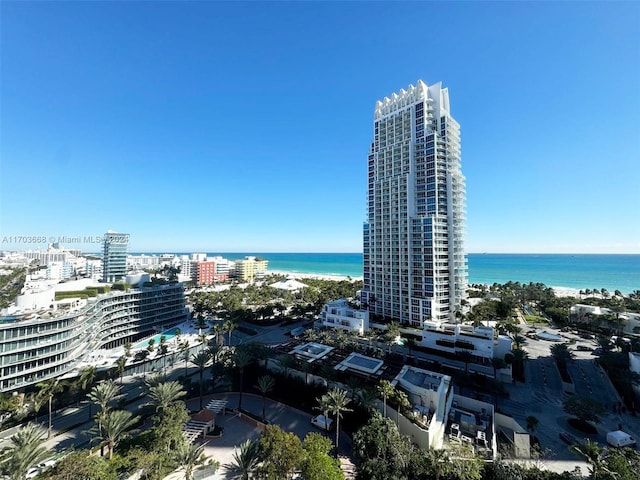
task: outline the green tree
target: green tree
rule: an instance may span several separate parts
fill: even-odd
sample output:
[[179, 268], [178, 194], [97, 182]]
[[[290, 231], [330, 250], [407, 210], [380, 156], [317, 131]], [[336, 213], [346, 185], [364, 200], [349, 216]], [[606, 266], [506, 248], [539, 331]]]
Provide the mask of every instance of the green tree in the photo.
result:
[[58, 393], [63, 391], [65, 384], [60, 382], [58, 378], [51, 378], [51, 379], [41, 382], [36, 385], [39, 389], [38, 396], [41, 398], [46, 400], [48, 404], [48, 422], [47, 439], [51, 439], [52, 425], [52, 407], [53, 397]]
[[382, 398], [383, 402], [383, 416], [386, 417], [387, 415], [387, 400], [392, 397], [394, 392], [394, 388], [389, 381], [385, 380], [381, 380], [377, 388], [378, 395]]
[[199, 387], [200, 409], [201, 411], [203, 408], [203, 387], [204, 383], [203, 379], [204, 371], [206, 367], [211, 359], [211, 355], [209, 351], [205, 349], [200, 351], [192, 357], [191, 361], [194, 365], [198, 367], [199, 375]]
[[289, 478], [301, 464], [304, 458], [304, 452], [300, 440], [294, 433], [282, 431], [278, 425], [267, 425], [265, 429], [262, 433], [259, 440], [262, 464], [258, 467], [257, 471], [260, 477], [266, 480], [280, 480]]
[[263, 400], [262, 417], [263, 423], [266, 419], [266, 394], [270, 392], [274, 389], [275, 385], [275, 379], [269, 375], [265, 375], [258, 378], [256, 388], [260, 391]]
[[162, 382], [150, 387], [147, 395], [148, 395], [151, 400], [150, 404], [155, 406], [156, 412], [162, 412], [172, 405], [179, 401], [179, 400], [187, 394], [180, 383], [176, 381], [172, 381], [168, 382]]
[[565, 412], [577, 418], [579, 422], [584, 423], [588, 422], [599, 423], [600, 421], [600, 415], [605, 413], [604, 407], [600, 402], [589, 397], [575, 395], [570, 397], [563, 402], [563, 408]]
[[337, 389], [333, 389], [326, 394], [329, 401], [329, 408], [336, 421], [336, 439], [335, 443], [336, 447], [336, 452], [338, 452], [339, 444], [339, 437], [340, 421], [343, 412], [353, 411], [347, 406], [351, 401], [346, 391]]
[[92, 366], [87, 366], [81, 370], [81, 374], [78, 380], [78, 383], [84, 392], [88, 387], [92, 385], [95, 380], [96, 376], [96, 367]]
[[79, 450], [70, 453], [60, 460], [51, 471], [47, 473], [48, 480], [117, 480], [117, 472], [115, 464], [106, 460], [102, 457], [92, 456], [88, 450]]
[[329, 439], [317, 433], [311, 432], [304, 439], [303, 447], [305, 455], [301, 467], [301, 471], [302, 475], [305, 480], [344, 480], [344, 475], [340, 467], [340, 462], [330, 456], [330, 452], [333, 446]]
[[398, 389], [394, 389], [393, 399], [395, 403], [397, 408], [396, 415], [396, 423], [399, 427], [399, 420], [400, 412], [402, 408], [407, 408], [411, 406], [409, 399], [406, 393]]
[[407, 479], [412, 457], [412, 449], [410, 441], [400, 435], [396, 426], [391, 419], [381, 417], [380, 412], [374, 412], [368, 423], [355, 433], [353, 437], [353, 451], [358, 461], [357, 468], [357, 478], [371, 480]]
[[159, 451], [168, 453], [176, 449], [180, 445], [186, 441], [182, 433], [183, 428], [189, 420], [189, 414], [183, 401], [175, 401], [164, 408], [153, 417], [153, 426], [151, 430], [155, 445], [157, 446]]
[[233, 358], [233, 362], [235, 366], [239, 369], [240, 380], [239, 385], [239, 400], [238, 409], [241, 410], [242, 408], [243, 391], [244, 383], [244, 370], [253, 360], [250, 349], [245, 346], [237, 346], [234, 353]]
[[185, 377], [187, 376], [188, 372], [187, 367], [188, 369], [188, 362], [190, 358], [190, 345], [188, 340], [185, 340], [185, 341], [179, 344], [179, 348], [182, 353], [184, 357], [185, 363], [185, 374], [184, 372]]
[[133, 417], [130, 411], [123, 410], [111, 410], [104, 415], [102, 421], [102, 432], [98, 432], [97, 437], [105, 442], [109, 449], [109, 459], [111, 460], [113, 456], [113, 451], [120, 441], [127, 437], [127, 431], [131, 429], [138, 421], [138, 417]]
[[261, 451], [259, 442], [256, 440], [246, 440], [234, 451], [232, 463], [225, 465], [225, 469], [230, 472], [237, 475], [240, 480], [249, 480], [251, 475], [256, 469], [260, 462]]
[[327, 394], [325, 394], [320, 397], [316, 398], [317, 405], [317, 409], [322, 412], [325, 419], [325, 431], [327, 434], [329, 429], [328, 426], [329, 412], [331, 409], [331, 402]]
[[120, 377], [120, 383], [122, 386], [123, 382], [123, 377], [126, 365], [127, 360], [127, 356], [122, 356], [117, 359], [116, 364], [116, 371]]
[[29, 424], [19, 428], [16, 433], [11, 436], [9, 440], [9, 445], [4, 449], [0, 455], [0, 471], [10, 480], [24, 480], [29, 469], [45, 459], [50, 454], [49, 450], [42, 445], [43, 443], [44, 432], [41, 427], [33, 424]]
[[128, 359], [129, 358], [132, 356], [132, 350], [133, 346], [132, 343], [128, 342], [124, 344], [124, 349], [125, 355]]
[[204, 453], [204, 445], [195, 445], [184, 442], [176, 449], [174, 457], [182, 470], [184, 470], [185, 476], [185, 480], [192, 480], [194, 471], [206, 465], [210, 466], [217, 465], [217, 462], [209, 462], [207, 457]]
[[597, 480], [599, 473], [612, 473], [606, 465], [606, 450], [599, 447], [597, 443], [592, 442], [588, 439], [586, 439], [584, 445], [573, 445], [569, 447], [572, 451], [583, 458], [588, 464], [592, 480]]
[[531, 416], [527, 416], [526, 420], [527, 424], [527, 430], [533, 435], [539, 423], [539, 420], [534, 416], [529, 415]]

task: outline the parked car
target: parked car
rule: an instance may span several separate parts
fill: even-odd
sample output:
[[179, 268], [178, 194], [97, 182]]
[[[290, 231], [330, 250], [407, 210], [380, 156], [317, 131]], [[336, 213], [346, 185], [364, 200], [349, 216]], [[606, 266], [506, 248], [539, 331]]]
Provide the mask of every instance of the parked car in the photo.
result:
[[314, 426], [323, 430], [331, 430], [332, 426], [333, 420], [329, 418], [325, 418], [323, 415], [319, 415], [311, 418], [311, 422]]
[[578, 351], [586, 351], [590, 352], [593, 351], [593, 348], [583, 345], [578, 345], [577, 348]]

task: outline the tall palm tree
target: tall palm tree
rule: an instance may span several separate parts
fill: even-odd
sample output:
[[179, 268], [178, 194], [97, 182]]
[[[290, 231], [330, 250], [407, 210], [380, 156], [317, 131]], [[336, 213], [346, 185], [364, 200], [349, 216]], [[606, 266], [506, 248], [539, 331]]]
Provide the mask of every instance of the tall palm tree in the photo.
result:
[[179, 344], [179, 348], [182, 353], [183, 353], [185, 362], [185, 377], [187, 376], [188, 372], [187, 367], [188, 369], [188, 363], [190, 356], [190, 347], [189, 342], [190, 341], [186, 340], [185, 341]]
[[107, 412], [102, 420], [102, 431], [97, 436], [105, 442], [109, 448], [109, 459], [112, 459], [113, 451], [119, 442], [128, 436], [127, 431], [137, 423], [139, 417], [133, 417], [131, 412], [124, 410], [113, 410]]
[[317, 409], [322, 412], [325, 420], [324, 424], [325, 426], [325, 434], [328, 435], [328, 430], [329, 430], [328, 426], [329, 412], [331, 409], [331, 402], [327, 394], [325, 394], [320, 397], [315, 399], [318, 405]]
[[228, 333], [228, 344], [230, 347], [231, 343], [231, 335], [236, 326], [235, 322], [231, 321], [232, 320], [227, 320], [224, 324], [223, 326], [223, 330]]
[[30, 468], [44, 460], [51, 453], [43, 444], [44, 430], [39, 426], [31, 423], [19, 428], [16, 433], [11, 436], [9, 440], [9, 445], [5, 447], [0, 455], [0, 474], [4, 470], [8, 475], [8, 480], [24, 480]]
[[260, 462], [260, 455], [261, 455], [259, 442], [256, 440], [245, 440], [235, 451], [232, 457], [233, 459], [232, 463], [226, 464], [224, 468], [228, 471], [239, 475], [239, 480], [249, 480], [251, 475]]
[[381, 380], [377, 388], [378, 395], [382, 398], [383, 402], [383, 416], [386, 417], [387, 415], [387, 399], [393, 396], [394, 388], [389, 381], [385, 380]]
[[60, 382], [58, 378], [51, 378], [51, 379], [41, 382], [36, 385], [39, 389], [38, 395], [40, 397], [48, 402], [48, 422], [47, 439], [51, 439], [52, 423], [52, 405], [53, 397], [58, 393], [62, 392], [65, 386], [65, 383]]
[[186, 395], [186, 393], [180, 383], [176, 381], [157, 383], [156, 385], [150, 387], [147, 394], [151, 399], [150, 404], [155, 406], [157, 411], [163, 411], [178, 400]]
[[347, 392], [343, 390], [333, 389], [327, 393], [327, 395], [329, 402], [330, 411], [334, 414], [336, 422], [336, 456], [339, 449], [339, 424], [343, 412], [352, 411], [347, 406], [351, 401], [348, 396]]
[[571, 451], [582, 457], [588, 463], [591, 474], [591, 480], [597, 480], [597, 475], [602, 472], [607, 473], [613, 473], [607, 468], [606, 461], [605, 449], [600, 448], [598, 444], [592, 442], [587, 438], [584, 445], [575, 444], [569, 447]]
[[[119, 398], [120, 387], [111, 379], [99, 383], [92, 388], [88, 395], [90, 401], [100, 406], [100, 413], [102, 414], [97, 417], [98, 423], [98, 430], [102, 432], [102, 420], [108, 409], [109, 403]], [[91, 407], [89, 407], [89, 418], [91, 418]]]
[[126, 365], [127, 360], [127, 356], [122, 356], [117, 359], [116, 364], [116, 371], [120, 377], [120, 383], [122, 386], [123, 382], [123, 377]]
[[88, 387], [92, 385], [96, 377], [96, 366], [87, 366], [81, 370], [80, 376], [78, 380], [78, 383], [83, 391]]
[[266, 394], [270, 392], [274, 389], [275, 385], [275, 379], [269, 375], [265, 375], [258, 378], [256, 388], [261, 392], [263, 400], [262, 418], [264, 423], [266, 416], [265, 411], [266, 409]]
[[208, 457], [204, 453], [204, 444], [199, 445], [183, 442], [179, 446], [175, 453], [175, 458], [178, 464], [185, 471], [185, 480], [192, 480], [194, 470], [198, 469], [198, 468], [207, 464]]
[[211, 359], [211, 354], [209, 350], [205, 349], [200, 351], [191, 358], [191, 363], [198, 367], [199, 373], [199, 386], [200, 406], [200, 410], [204, 409], [203, 408], [203, 379], [204, 371], [208, 364]]
[[239, 396], [239, 400], [238, 409], [241, 410], [242, 406], [243, 386], [244, 374], [244, 370], [253, 360], [251, 353], [247, 347], [239, 346], [235, 350], [233, 357], [233, 361], [234, 365], [238, 368], [240, 373]]
[[400, 410], [404, 407], [408, 407], [411, 405], [408, 397], [406, 393], [400, 390], [396, 389], [395, 388], [393, 397], [395, 402], [397, 405], [396, 420], [396, 424], [399, 429], [399, 422]]
[[132, 350], [133, 346], [132, 343], [128, 342], [124, 344], [125, 357], [131, 357], [132, 355]]

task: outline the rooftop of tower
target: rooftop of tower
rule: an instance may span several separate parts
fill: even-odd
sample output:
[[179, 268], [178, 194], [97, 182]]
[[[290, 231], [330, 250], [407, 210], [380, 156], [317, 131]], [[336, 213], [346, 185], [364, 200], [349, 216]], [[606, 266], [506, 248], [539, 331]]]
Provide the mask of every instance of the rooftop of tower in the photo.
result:
[[391, 97], [386, 97], [381, 101], [376, 101], [375, 115], [375, 119], [379, 119], [411, 105], [421, 100], [434, 102], [448, 111], [449, 105], [448, 88], [442, 88], [442, 81], [429, 87], [423, 80], [418, 80], [415, 86], [411, 83], [407, 90], [403, 89], [396, 93], [392, 93]]

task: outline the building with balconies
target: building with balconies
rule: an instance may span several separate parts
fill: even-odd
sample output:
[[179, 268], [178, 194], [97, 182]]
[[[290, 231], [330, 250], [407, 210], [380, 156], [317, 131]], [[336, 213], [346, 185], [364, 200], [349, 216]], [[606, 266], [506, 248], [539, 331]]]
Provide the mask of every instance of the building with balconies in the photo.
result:
[[477, 363], [488, 363], [492, 358], [497, 357], [504, 359], [505, 355], [511, 351], [512, 342], [510, 337], [501, 335], [495, 336], [494, 327], [476, 326], [436, 322], [424, 322], [421, 345], [433, 349], [453, 353], [465, 351], [469, 352]]
[[104, 236], [103, 247], [103, 282], [114, 282], [122, 280], [126, 274], [127, 270], [127, 251], [129, 239], [129, 234], [118, 233], [109, 230]]
[[258, 257], [248, 256], [243, 259], [234, 261], [233, 273], [234, 277], [240, 281], [245, 282], [263, 278], [267, 272], [268, 261]]
[[[476, 453], [486, 459], [494, 459], [497, 453], [496, 430], [494, 405], [455, 394], [450, 376], [410, 366], [405, 365], [391, 384], [406, 392], [410, 405], [410, 414], [399, 416], [398, 428], [401, 434], [408, 436], [420, 447], [426, 449], [437, 449], [446, 448], [453, 443], [467, 443], [473, 446]], [[389, 416], [394, 419], [393, 411]]]
[[[184, 284], [173, 284], [136, 288], [125, 291], [113, 291], [96, 297], [67, 299], [57, 302], [54, 309], [27, 310], [0, 317], [0, 392], [15, 391], [70, 372], [79, 365], [94, 351], [101, 348], [113, 348], [165, 330], [188, 319], [188, 313], [185, 306]], [[41, 294], [51, 294], [48, 289]]]
[[359, 335], [363, 335], [365, 331], [369, 329], [369, 311], [357, 309], [350, 306], [347, 299], [340, 299], [324, 305], [320, 314], [320, 322], [323, 327], [328, 327], [357, 332]]
[[460, 147], [460, 127], [451, 115], [448, 90], [439, 83], [429, 86], [420, 80], [416, 85], [377, 102], [374, 115], [373, 138], [368, 157], [368, 186], [367, 217], [363, 231], [364, 287], [360, 298], [372, 314], [397, 320], [420, 328], [425, 320], [455, 321], [455, 314], [466, 295], [467, 281], [467, 262], [464, 248], [465, 180], [461, 170]]

